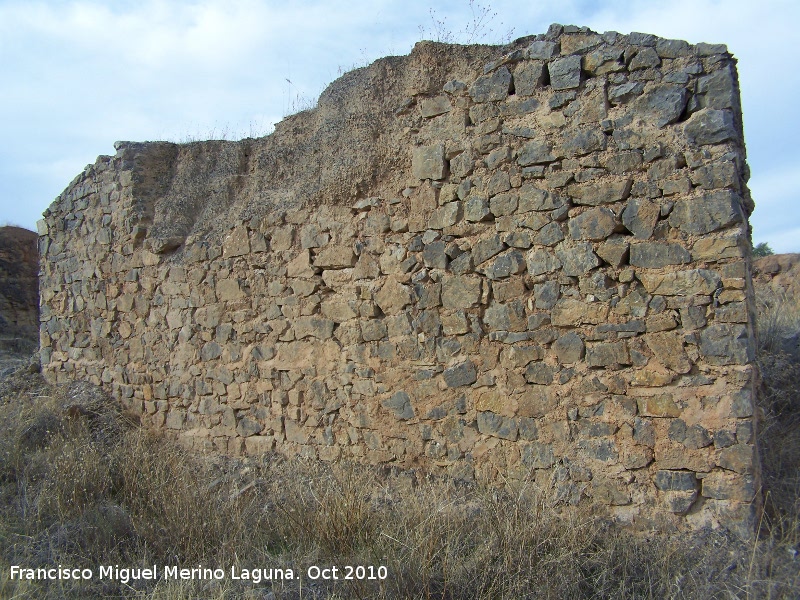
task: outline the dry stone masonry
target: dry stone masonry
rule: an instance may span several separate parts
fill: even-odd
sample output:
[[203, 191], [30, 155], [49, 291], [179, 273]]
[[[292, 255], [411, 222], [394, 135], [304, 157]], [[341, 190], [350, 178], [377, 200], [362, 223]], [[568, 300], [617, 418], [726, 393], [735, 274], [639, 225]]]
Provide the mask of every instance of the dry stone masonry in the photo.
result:
[[408, 57], [389, 57], [345, 75], [324, 92], [316, 109], [286, 118], [267, 138], [182, 144], [122, 142], [79, 175], [46, 212], [41, 225], [41, 359], [46, 376], [55, 381], [81, 378], [106, 387], [149, 426], [171, 430], [194, 448], [237, 455], [274, 451], [329, 461], [344, 459], [419, 469], [482, 481], [531, 476], [563, 503], [601, 502], [621, 520], [645, 524], [722, 525], [748, 531], [760, 485], [754, 437], [754, 333], [748, 216], [751, 210], [735, 61], [725, 47], [558, 25], [504, 47], [419, 43]]

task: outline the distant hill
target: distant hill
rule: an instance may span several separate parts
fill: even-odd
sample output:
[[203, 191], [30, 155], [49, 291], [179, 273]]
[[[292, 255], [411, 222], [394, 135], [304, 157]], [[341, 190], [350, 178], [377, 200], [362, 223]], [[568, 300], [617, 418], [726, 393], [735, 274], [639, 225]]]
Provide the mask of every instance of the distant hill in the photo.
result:
[[[15, 226], [0, 227], [0, 362], [4, 363], [11, 357], [24, 357], [35, 351], [38, 346], [38, 236], [35, 232]], [[0, 371], [4, 367], [0, 363]]]

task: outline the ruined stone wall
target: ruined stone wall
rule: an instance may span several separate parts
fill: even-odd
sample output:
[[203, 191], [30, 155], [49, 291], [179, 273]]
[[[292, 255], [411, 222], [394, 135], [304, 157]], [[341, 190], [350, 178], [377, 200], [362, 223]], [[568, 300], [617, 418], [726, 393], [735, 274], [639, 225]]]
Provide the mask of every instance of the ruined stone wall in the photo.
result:
[[98, 158], [56, 199], [41, 223], [41, 360], [50, 380], [87, 379], [105, 387], [148, 425], [171, 430], [197, 449], [234, 454], [267, 452], [411, 467], [485, 481], [531, 476], [564, 502], [599, 501], [624, 521], [717, 523], [748, 529], [759, 484], [753, 414], [755, 374], [749, 230], [750, 201], [735, 62], [724, 46], [556, 27], [501, 48], [420, 43], [409, 56], [385, 58], [336, 80], [321, 96], [318, 108], [284, 119], [270, 137], [232, 142], [116, 144], [117, 155]]

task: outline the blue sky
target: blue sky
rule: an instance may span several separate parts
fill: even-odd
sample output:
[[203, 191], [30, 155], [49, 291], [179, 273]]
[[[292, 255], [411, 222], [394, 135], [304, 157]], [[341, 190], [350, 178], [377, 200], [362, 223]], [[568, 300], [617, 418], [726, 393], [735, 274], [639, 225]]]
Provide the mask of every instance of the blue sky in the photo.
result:
[[[407, 54], [415, 42], [448, 30], [462, 40], [473, 15], [468, 0], [441, 2], [354, 0], [345, 3], [265, 0], [137, 1], [0, 0], [0, 222], [34, 228], [42, 212], [85, 166], [102, 154], [114, 154], [114, 140], [173, 140], [242, 137], [267, 134], [281, 117], [314, 102], [321, 91], [343, 72], [389, 54]], [[776, 252], [800, 252], [800, 204], [794, 200], [800, 173], [800, 145], [794, 143], [800, 133], [795, 106], [800, 93], [800, 74], [795, 57], [796, 23], [800, 22], [800, 2], [774, 0], [579, 1], [527, 2], [496, 0], [471, 3], [476, 12], [488, 6], [495, 15], [479, 41], [496, 42], [546, 31], [550, 23], [586, 25], [597, 31], [643, 32], [695, 42], [726, 43], [738, 60], [752, 193], [757, 207], [751, 219], [755, 242], [768, 242]], [[445, 24], [437, 28], [430, 13]]]

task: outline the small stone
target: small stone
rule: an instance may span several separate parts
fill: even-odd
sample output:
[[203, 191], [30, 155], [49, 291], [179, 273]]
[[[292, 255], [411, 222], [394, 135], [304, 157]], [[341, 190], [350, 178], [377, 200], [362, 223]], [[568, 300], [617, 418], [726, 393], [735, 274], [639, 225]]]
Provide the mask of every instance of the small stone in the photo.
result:
[[627, 347], [624, 341], [609, 343], [596, 343], [586, 348], [586, 361], [589, 367], [606, 367], [618, 365], [630, 364], [630, 360]]
[[741, 197], [735, 192], [731, 190], [721, 190], [707, 193], [699, 197], [676, 202], [669, 218], [670, 225], [686, 233], [694, 235], [703, 235], [744, 221], [743, 204]]
[[585, 350], [585, 345], [582, 339], [575, 332], [570, 332], [558, 338], [553, 344], [552, 347], [558, 358], [560, 364], [570, 364], [578, 362], [583, 358]]
[[604, 207], [596, 207], [582, 213], [569, 221], [569, 231], [573, 240], [590, 240], [597, 241], [605, 239], [613, 233], [617, 225], [616, 216], [612, 211]]
[[748, 444], [736, 444], [720, 451], [719, 460], [719, 464], [722, 468], [744, 474], [752, 474], [754, 469], [754, 447]]
[[472, 307], [480, 302], [482, 289], [482, 282], [480, 277], [454, 275], [454, 276], [444, 276], [442, 283], [441, 301], [444, 308], [449, 309], [463, 309]]
[[527, 61], [518, 65], [514, 70], [513, 75], [515, 94], [521, 96], [532, 96], [544, 84], [545, 76], [545, 72], [544, 63], [539, 61]]
[[524, 374], [525, 378], [528, 383], [544, 385], [548, 385], [552, 383], [554, 376], [553, 368], [545, 363], [541, 362], [531, 362], [527, 367]]
[[490, 217], [489, 203], [486, 198], [475, 195], [470, 195], [467, 199], [464, 205], [464, 217], [467, 221], [476, 222], [483, 221]]
[[562, 243], [556, 250], [556, 256], [561, 264], [564, 274], [570, 276], [579, 276], [583, 275], [600, 264], [600, 260], [594, 252], [591, 243], [587, 242], [580, 242], [572, 246], [566, 246]]
[[421, 113], [424, 118], [429, 118], [443, 114], [451, 111], [451, 106], [449, 98], [446, 96], [438, 96], [436, 97], [423, 99], [420, 103], [420, 109]]
[[499, 101], [506, 99], [510, 89], [512, 80], [512, 76], [507, 67], [503, 66], [490, 74], [479, 77], [469, 89], [469, 93], [475, 103], [479, 103]]
[[722, 365], [739, 364], [747, 364], [754, 360], [754, 347], [745, 325], [720, 323], [722, 324], [711, 324], [700, 332], [700, 354], [714, 364]]
[[691, 262], [691, 254], [681, 245], [676, 243], [658, 242], [641, 242], [630, 245], [630, 265], [645, 268], [660, 268], [671, 265], [685, 264]]
[[492, 237], [480, 240], [474, 246], [472, 250], [472, 256], [474, 264], [478, 265], [499, 253], [506, 248], [499, 235], [492, 236]]
[[409, 396], [405, 391], [398, 391], [389, 398], [385, 399], [381, 403], [384, 407], [390, 410], [398, 420], [406, 420], [413, 419], [415, 415]]
[[534, 41], [525, 50], [526, 58], [538, 60], [549, 60], [556, 56], [559, 52], [559, 46], [557, 43], [546, 41]]
[[446, 384], [450, 388], [466, 386], [473, 384], [477, 379], [477, 375], [474, 363], [470, 359], [459, 364], [444, 370], [443, 376]]
[[562, 58], [556, 59], [547, 64], [550, 77], [550, 82], [553, 89], [558, 90], [576, 88], [580, 85], [581, 77], [581, 56], [573, 55]]
[[444, 155], [444, 144], [434, 144], [432, 145], [415, 147], [412, 152], [412, 170], [414, 177], [421, 180], [428, 179], [439, 180], [444, 178], [446, 171], [446, 165]]
[[698, 83], [698, 93], [701, 97], [701, 106], [715, 109], [729, 109], [734, 108], [737, 104], [737, 94], [734, 74], [732, 65], [727, 65], [708, 75], [699, 78]]
[[684, 127], [684, 132], [690, 144], [699, 146], [739, 140], [739, 134], [734, 122], [733, 114], [727, 110], [704, 109], [692, 115]]
[[535, 442], [523, 446], [521, 454], [522, 461], [525, 466], [531, 469], [548, 469], [556, 462], [552, 445]]
[[629, 102], [642, 94], [644, 90], [644, 85], [640, 82], [628, 82], [621, 85], [613, 86], [609, 89], [608, 96], [609, 102], [613, 105], [619, 105]]
[[532, 140], [524, 145], [519, 152], [517, 161], [520, 166], [525, 166], [537, 164], [544, 164], [554, 162], [558, 157], [553, 154], [553, 149], [552, 144], [543, 140]]
[[690, 47], [688, 43], [682, 40], [673, 40], [659, 39], [656, 43], [655, 49], [659, 56], [659, 57], [673, 59], [688, 56], [690, 51]]
[[657, 67], [661, 65], [661, 61], [655, 49], [648, 47], [644, 47], [633, 57], [628, 66], [629, 70], [632, 71]]
[[659, 128], [676, 122], [684, 112], [688, 99], [688, 93], [685, 87], [672, 85], [661, 85], [652, 88], [645, 92], [636, 102], [636, 107], [644, 117], [655, 122]]
[[576, 184], [569, 186], [568, 192], [576, 204], [583, 205], [596, 206], [602, 204], [615, 202], [626, 199], [630, 193], [633, 181], [629, 179], [606, 183], [594, 183]]

